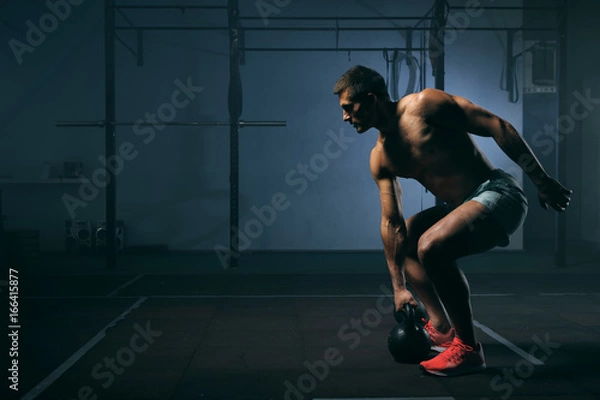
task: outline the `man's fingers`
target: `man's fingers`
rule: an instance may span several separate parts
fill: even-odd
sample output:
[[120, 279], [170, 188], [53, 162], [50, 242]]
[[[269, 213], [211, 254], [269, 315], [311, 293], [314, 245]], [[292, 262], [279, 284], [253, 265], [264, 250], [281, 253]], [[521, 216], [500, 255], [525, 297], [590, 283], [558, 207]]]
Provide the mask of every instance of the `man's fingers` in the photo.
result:
[[566, 210], [566, 206], [564, 206], [561, 204], [556, 203], [552, 203], [551, 205], [554, 210], [561, 212]]
[[560, 196], [558, 200], [556, 202], [560, 207], [565, 208], [570, 205], [571, 198], [567, 196]]

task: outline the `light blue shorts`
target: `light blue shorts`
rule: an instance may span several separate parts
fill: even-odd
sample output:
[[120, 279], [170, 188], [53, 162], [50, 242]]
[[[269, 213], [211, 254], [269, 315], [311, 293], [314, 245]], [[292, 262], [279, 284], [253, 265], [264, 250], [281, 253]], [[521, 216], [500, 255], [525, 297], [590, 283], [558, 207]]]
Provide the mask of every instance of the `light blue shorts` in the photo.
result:
[[528, 201], [522, 189], [519, 184], [511, 175], [500, 169], [497, 169], [491, 172], [490, 178], [481, 184], [475, 191], [465, 202], [471, 200], [476, 201], [482, 204], [488, 209], [490, 214], [495, 217], [502, 226], [507, 236], [507, 240], [504, 246], [508, 245], [508, 237], [514, 233], [521, 225], [525, 219], [528, 209]]

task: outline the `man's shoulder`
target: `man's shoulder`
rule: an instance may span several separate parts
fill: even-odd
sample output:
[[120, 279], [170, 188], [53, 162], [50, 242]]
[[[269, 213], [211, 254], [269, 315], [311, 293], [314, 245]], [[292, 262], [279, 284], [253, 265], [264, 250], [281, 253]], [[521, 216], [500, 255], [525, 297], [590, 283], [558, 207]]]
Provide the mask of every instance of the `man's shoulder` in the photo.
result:
[[442, 90], [431, 88], [425, 88], [425, 89], [403, 97], [398, 108], [405, 112], [423, 114], [429, 114], [433, 112], [443, 104], [452, 101], [452, 96], [448, 93]]
[[435, 103], [440, 102], [447, 101], [451, 99], [451, 95], [449, 93], [439, 89], [431, 88], [426, 88], [421, 91], [416, 93], [413, 101], [422, 105], [422, 104]]

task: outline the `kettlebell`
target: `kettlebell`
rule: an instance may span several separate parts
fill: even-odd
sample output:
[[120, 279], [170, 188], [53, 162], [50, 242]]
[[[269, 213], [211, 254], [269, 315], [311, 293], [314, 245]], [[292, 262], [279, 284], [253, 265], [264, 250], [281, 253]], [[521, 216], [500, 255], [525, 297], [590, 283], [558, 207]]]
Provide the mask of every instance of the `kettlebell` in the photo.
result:
[[[418, 305], [415, 309], [414, 313], [416, 322], [420, 324], [424, 325], [429, 319], [425, 306], [417, 299], [413, 296], [418, 303]], [[404, 311], [398, 311], [394, 310], [394, 317], [397, 323], [401, 323], [406, 316], [406, 314]]]
[[431, 345], [429, 335], [422, 325], [415, 320], [415, 310], [412, 305], [406, 304], [404, 308], [405, 317], [390, 331], [388, 339], [388, 348], [390, 353], [396, 362], [403, 363], [412, 364], [420, 362], [426, 359], [430, 353]]

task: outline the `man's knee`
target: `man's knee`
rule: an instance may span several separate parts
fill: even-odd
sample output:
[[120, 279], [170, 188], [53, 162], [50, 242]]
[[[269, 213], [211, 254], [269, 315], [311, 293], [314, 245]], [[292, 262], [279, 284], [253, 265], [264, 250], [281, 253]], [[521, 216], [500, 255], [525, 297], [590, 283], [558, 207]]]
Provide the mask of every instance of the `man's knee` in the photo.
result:
[[405, 243], [406, 251], [407, 256], [411, 257], [417, 260], [420, 260], [418, 249], [419, 249], [419, 244], [421, 237], [431, 226], [433, 224], [432, 221], [426, 221], [426, 218], [419, 214], [418, 214], [406, 220], [407, 235], [404, 242]]
[[419, 239], [417, 247], [417, 252], [418, 258], [424, 267], [428, 270], [435, 267], [440, 264], [437, 260], [444, 256], [444, 248], [445, 240], [438, 235], [423, 234]]

